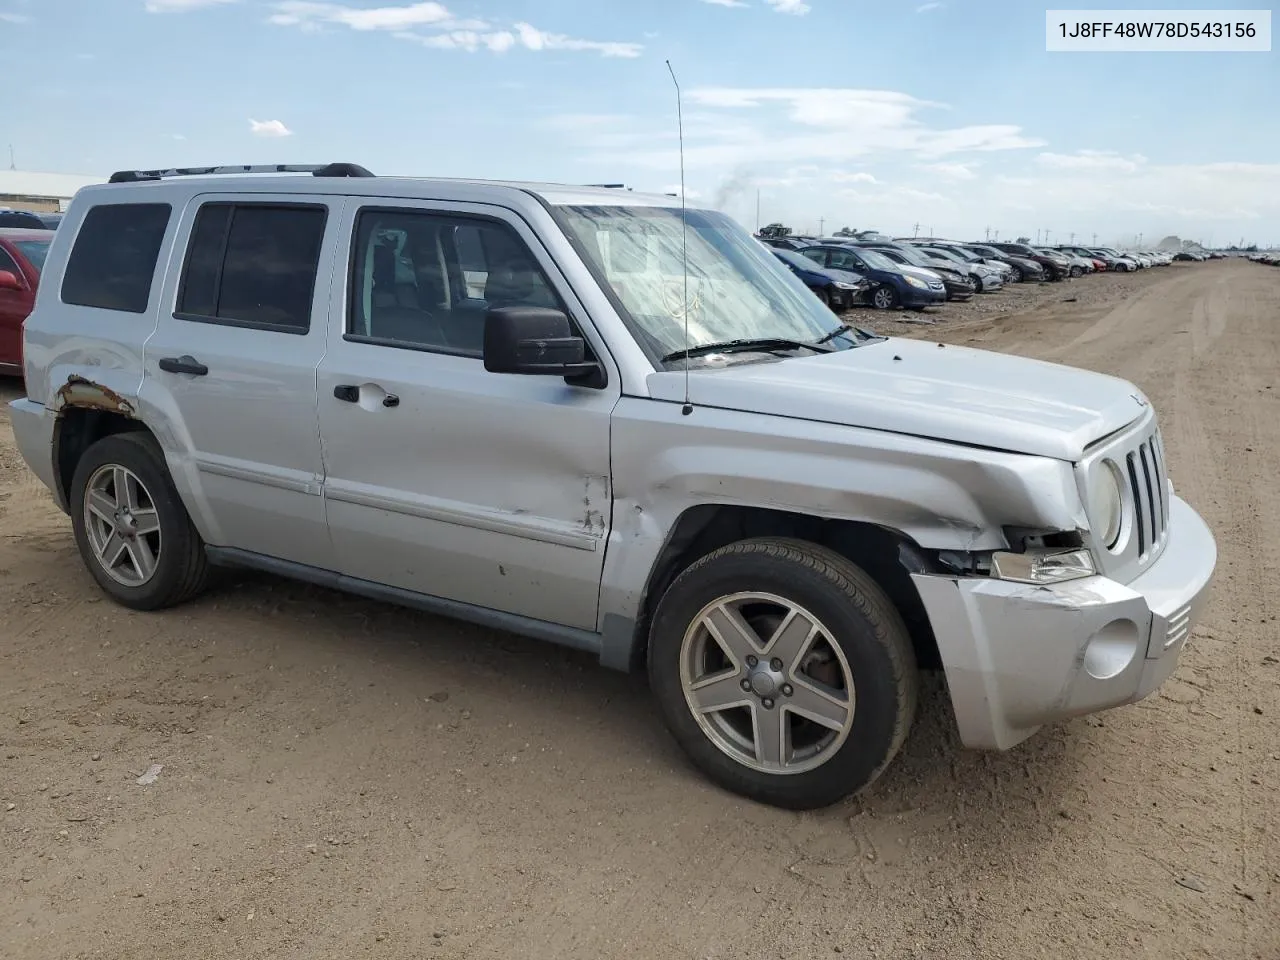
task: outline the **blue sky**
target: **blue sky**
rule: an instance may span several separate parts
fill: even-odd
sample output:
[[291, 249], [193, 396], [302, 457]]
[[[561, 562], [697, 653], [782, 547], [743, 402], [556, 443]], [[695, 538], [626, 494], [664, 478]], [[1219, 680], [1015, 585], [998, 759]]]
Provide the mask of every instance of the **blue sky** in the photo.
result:
[[[1280, 241], [1280, 54], [1049, 54], [1044, 49], [1045, 6], [1021, 0], [613, 0], [344, 0], [0, 0], [0, 52], [12, 93], [0, 118], [0, 145], [14, 143], [19, 169], [99, 175], [124, 167], [219, 163], [356, 161], [380, 173], [627, 183], [639, 189], [675, 190], [678, 180], [674, 92], [663, 61], [671, 58], [684, 89], [687, 179], [690, 201], [714, 204], [754, 227], [758, 190], [764, 217], [805, 230], [842, 226], [980, 237], [988, 226], [1008, 238], [1047, 228], [1053, 240], [1098, 235], [1100, 243], [1175, 233], [1210, 240]], [[1246, 4], [1128, 1], [1124, 8], [1230, 8]]]

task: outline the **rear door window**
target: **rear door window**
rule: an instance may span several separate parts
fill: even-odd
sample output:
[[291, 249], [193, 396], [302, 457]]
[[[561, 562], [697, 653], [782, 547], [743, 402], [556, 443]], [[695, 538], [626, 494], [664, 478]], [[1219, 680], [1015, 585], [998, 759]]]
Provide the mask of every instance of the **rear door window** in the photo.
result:
[[90, 209], [79, 230], [66, 267], [61, 288], [61, 301], [67, 304], [134, 313], [146, 313], [160, 250], [172, 211], [170, 204], [104, 204]]
[[327, 208], [318, 205], [210, 202], [200, 208], [193, 227], [178, 297], [177, 316], [181, 319], [304, 334], [309, 331], [320, 252], [327, 218]]

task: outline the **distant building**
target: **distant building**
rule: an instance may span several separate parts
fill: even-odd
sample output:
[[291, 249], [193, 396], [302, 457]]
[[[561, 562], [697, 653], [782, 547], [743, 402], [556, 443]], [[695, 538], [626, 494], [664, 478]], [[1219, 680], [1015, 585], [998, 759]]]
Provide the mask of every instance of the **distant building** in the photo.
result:
[[38, 173], [0, 169], [0, 209], [7, 208], [43, 213], [59, 212], [65, 210], [70, 200], [81, 187], [104, 182], [106, 178], [60, 174]]

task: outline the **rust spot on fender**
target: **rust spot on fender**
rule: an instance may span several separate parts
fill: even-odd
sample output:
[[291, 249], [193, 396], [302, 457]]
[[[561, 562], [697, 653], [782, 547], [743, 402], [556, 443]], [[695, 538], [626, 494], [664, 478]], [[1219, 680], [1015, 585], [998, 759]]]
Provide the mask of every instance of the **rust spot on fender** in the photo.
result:
[[69, 408], [94, 409], [114, 413], [132, 418], [136, 415], [132, 403], [111, 389], [74, 374], [56, 393], [55, 409], [59, 411]]

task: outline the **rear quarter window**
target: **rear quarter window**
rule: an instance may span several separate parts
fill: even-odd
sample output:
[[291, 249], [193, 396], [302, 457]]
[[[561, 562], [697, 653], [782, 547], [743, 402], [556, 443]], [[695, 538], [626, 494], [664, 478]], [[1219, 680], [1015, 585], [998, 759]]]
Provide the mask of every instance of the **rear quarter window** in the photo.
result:
[[132, 313], [146, 313], [159, 254], [172, 212], [170, 204], [110, 204], [93, 207], [87, 214], [78, 232], [64, 274], [61, 290], [62, 303]]

